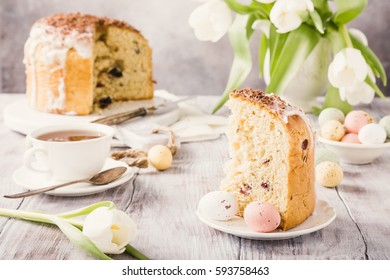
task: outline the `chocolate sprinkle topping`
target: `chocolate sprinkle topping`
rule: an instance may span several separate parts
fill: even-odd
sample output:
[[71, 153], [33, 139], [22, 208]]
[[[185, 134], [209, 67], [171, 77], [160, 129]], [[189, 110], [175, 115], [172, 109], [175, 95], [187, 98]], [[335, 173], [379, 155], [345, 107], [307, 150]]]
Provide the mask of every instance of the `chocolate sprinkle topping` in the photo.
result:
[[284, 109], [288, 106], [291, 106], [283, 100], [278, 96], [271, 94], [267, 94], [264, 92], [260, 90], [256, 90], [248, 88], [244, 88], [246, 89], [238, 90], [234, 90], [229, 94], [233, 97], [242, 97], [248, 100], [255, 101], [253, 102], [258, 102], [271, 107], [275, 105], [276, 104], [278, 104], [279, 108]]
[[118, 20], [105, 17], [100, 17], [92, 15], [77, 13], [59, 13], [51, 16], [42, 18], [37, 21], [38, 24], [46, 24], [54, 27], [60, 30], [64, 35], [69, 34], [73, 29], [80, 33], [89, 33], [91, 28], [96, 25], [105, 25], [116, 26], [122, 28], [127, 28], [137, 32], [139, 32], [126, 22]]

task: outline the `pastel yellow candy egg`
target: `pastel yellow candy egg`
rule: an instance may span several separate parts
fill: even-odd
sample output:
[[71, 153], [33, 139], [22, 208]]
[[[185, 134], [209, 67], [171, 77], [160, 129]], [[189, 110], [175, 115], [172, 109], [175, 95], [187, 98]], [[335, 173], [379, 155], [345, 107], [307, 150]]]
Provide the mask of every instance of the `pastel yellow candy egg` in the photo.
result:
[[173, 159], [172, 154], [168, 147], [167, 147], [163, 145], [155, 145], [149, 150], [148, 155], [148, 160], [152, 166], [156, 168], [158, 170], [164, 170], [168, 169], [171, 165]]
[[335, 120], [330, 120], [326, 122], [321, 126], [321, 135], [323, 138], [335, 141], [340, 141], [345, 134], [345, 130], [344, 127], [339, 121]]
[[343, 179], [343, 170], [340, 165], [334, 162], [329, 161], [325, 161], [320, 163], [315, 167], [315, 173], [316, 181], [323, 186], [328, 187], [335, 187], [339, 185]]

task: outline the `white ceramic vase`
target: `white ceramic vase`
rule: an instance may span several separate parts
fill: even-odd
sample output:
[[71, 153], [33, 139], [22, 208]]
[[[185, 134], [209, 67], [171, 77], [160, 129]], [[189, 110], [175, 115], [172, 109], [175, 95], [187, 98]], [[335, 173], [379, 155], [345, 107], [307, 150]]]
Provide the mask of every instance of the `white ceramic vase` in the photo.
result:
[[[317, 106], [317, 97], [324, 94], [328, 85], [328, 79], [327, 77], [328, 67], [331, 61], [331, 51], [329, 42], [324, 39], [320, 41], [305, 61], [296, 75], [289, 83], [285, 90], [277, 94], [290, 103], [297, 106], [306, 112], [310, 112], [313, 106]], [[264, 70], [264, 77], [265, 82], [268, 86], [270, 80], [269, 73], [269, 55], [267, 55], [265, 59]]]

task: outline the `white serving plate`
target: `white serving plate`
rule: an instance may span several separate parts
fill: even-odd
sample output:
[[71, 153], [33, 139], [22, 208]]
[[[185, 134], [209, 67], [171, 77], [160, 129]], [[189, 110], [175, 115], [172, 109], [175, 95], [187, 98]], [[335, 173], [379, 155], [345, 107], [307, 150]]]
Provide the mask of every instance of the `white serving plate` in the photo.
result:
[[[42, 126], [58, 124], [88, 123], [104, 116], [144, 107], [157, 106], [163, 103], [171, 101], [159, 95], [160, 90], [156, 90], [154, 98], [149, 100], [141, 100], [116, 103], [112, 104], [109, 108], [103, 110], [101, 114], [93, 114], [86, 116], [79, 116], [63, 115], [38, 112], [32, 109], [29, 105], [26, 97], [25, 97], [10, 104], [5, 108], [3, 113], [4, 123], [10, 129], [25, 135], [31, 131]], [[131, 127], [127, 124], [130, 122], [135, 126], [145, 125], [149, 123], [154, 123], [165, 126], [170, 125], [178, 120], [180, 116], [178, 105], [175, 109], [164, 114], [156, 115], [150, 115], [137, 119], [126, 122], [126, 127]]]
[[258, 240], [280, 240], [292, 238], [317, 231], [329, 225], [336, 217], [335, 209], [327, 202], [323, 200], [317, 200], [315, 211], [309, 218], [301, 224], [287, 231], [275, 231], [267, 233], [262, 233], [256, 232], [247, 227], [242, 217], [234, 217], [233, 219], [226, 221], [219, 221], [211, 219], [206, 213], [197, 212], [197, 215], [200, 220], [207, 225], [217, 230], [231, 234], [242, 238]]

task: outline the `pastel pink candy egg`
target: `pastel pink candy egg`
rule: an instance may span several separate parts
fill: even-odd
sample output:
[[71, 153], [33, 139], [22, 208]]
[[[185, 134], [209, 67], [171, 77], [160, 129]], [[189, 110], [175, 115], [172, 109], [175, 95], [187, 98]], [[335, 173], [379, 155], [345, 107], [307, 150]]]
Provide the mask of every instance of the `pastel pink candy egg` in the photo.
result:
[[353, 133], [349, 133], [345, 135], [344, 136], [341, 140], [341, 142], [350, 143], [362, 144], [361, 143], [359, 139], [357, 134]]
[[373, 119], [367, 112], [355, 110], [347, 114], [344, 121], [344, 127], [346, 128], [347, 132], [352, 133], [358, 134], [361, 128], [366, 125], [375, 121]]
[[244, 220], [247, 226], [251, 229], [257, 232], [270, 232], [274, 230], [279, 226], [281, 219], [280, 215], [276, 208], [268, 203], [264, 202], [256, 201], [248, 204], [244, 211]]

